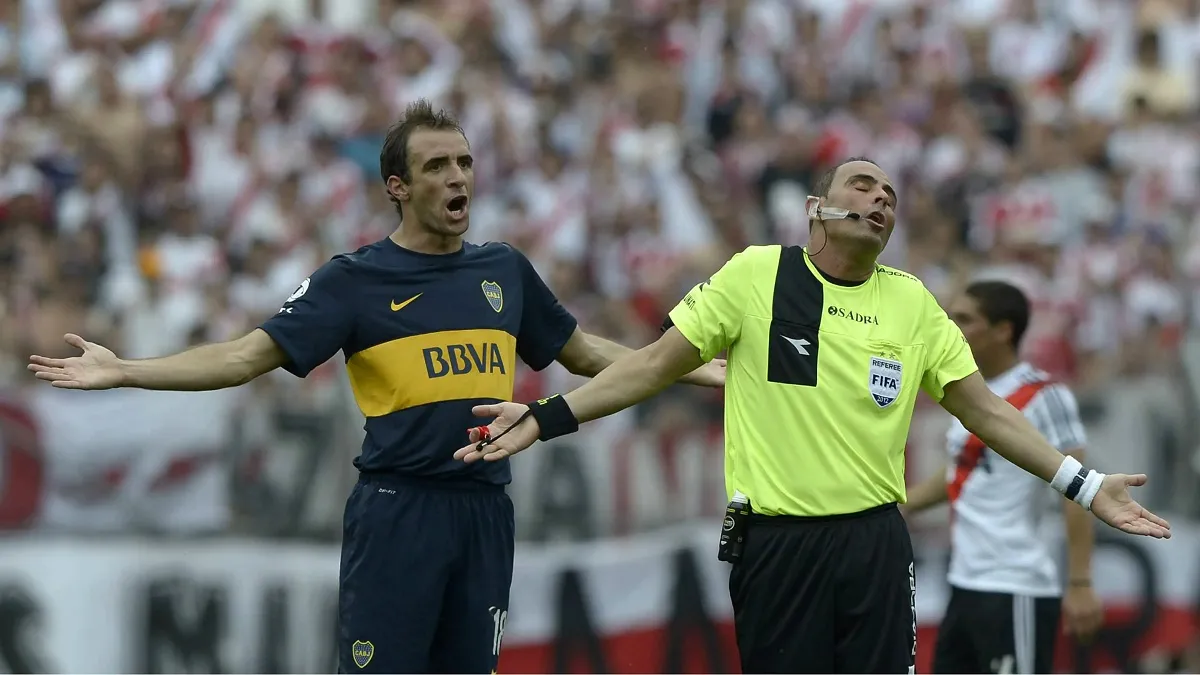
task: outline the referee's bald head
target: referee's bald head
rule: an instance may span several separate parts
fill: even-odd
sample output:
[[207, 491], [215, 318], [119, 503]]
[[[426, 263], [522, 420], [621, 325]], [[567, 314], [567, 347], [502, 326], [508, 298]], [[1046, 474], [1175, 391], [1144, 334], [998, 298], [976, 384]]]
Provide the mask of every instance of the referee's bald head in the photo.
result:
[[870, 158], [863, 156], [857, 156], [844, 159], [828, 169], [820, 175], [815, 185], [813, 195], [821, 197], [828, 197], [832, 187], [836, 174], [841, 167], [852, 162], [866, 162], [874, 165], [878, 168], [879, 164]]

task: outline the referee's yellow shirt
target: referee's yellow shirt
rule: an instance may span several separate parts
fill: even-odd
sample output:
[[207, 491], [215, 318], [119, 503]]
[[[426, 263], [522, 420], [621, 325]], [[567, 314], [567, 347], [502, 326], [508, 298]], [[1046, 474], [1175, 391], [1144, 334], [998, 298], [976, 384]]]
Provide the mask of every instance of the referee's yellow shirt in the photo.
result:
[[772, 515], [820, 516], [858, 512], [890, 502], [905, 502], [904, 449], [919, 386], [939, 402], [947, 384], [975, 373], [977, 366], [962, 334], [917, 277], [882, 265], [865, 283], [852, 286], [838, 284], [819, 273], [802, 247], [753, 246], [732, 257], [711, 279], [694, 287], [670, 313], [671, 322], [709, 360], [728, 349], [725, 418], [725, 485], [730, 498], [736, 489], [748, 496], [756, 512]]

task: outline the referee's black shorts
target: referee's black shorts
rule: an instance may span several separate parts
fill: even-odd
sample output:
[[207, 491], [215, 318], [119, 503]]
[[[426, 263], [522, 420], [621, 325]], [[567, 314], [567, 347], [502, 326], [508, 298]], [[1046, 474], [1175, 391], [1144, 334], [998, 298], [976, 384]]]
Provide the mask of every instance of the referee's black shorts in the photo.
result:
[[741, 560], [731, 567], [730, 590], [743, 673], [912, 673], [915, 661], [916, 627], [913, 551], [905, 521], [893, 503], [854, 514], [815, 518], [751, 515]]

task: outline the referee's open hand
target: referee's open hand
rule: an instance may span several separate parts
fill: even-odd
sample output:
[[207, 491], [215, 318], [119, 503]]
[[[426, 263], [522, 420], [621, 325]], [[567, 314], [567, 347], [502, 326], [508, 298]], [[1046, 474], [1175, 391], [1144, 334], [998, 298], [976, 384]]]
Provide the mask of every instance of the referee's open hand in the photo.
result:
[[1147, 476], [1143, 474], [1132, 475], [1120, 474], [1111, 474], [1106, 476], [1091, 504], [1091, 510], [1099, 519], [1111, 526], [1130, 534], [1143, 535], [1158, 538], [1171, 538], [1170, 526], [1167, 521], [1149, 511], [1132, 499], [1128, 488], [1144, 485], [1147, 481]]
[[[540, 428], [536, 420], [531, 415], [510, 431], [506, 431], [529, 410], [527, 405], [511, 402], [474, 406], [471, 412], [480, 417], [496, 417], [487, 427], [476, 427], [469, 430], [470, 445], [461, 448], [454, 453], [454, 458], [469, 463], [482, 459], [486, 461], [498, 461], [509, 457], [527, 448], [537, 440], [540, 434]], [[479, 448], [480, 441], [484, 439], [484, 430], [489, 441]]]

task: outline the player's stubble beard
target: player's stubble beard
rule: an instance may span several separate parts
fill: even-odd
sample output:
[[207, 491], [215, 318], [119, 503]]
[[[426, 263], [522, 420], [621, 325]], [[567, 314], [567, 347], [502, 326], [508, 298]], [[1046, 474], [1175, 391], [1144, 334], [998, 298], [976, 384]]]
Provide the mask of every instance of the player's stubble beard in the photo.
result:
[[444, 209], [433, 210], [426, 208], [414, 209], [411, 202], [397, 231], [398, 236], [392, 236], [401, 246], [422, 252], [435, 254], [452, 252], [461, 247], [463, 237], [469, 228], [469, 213], [459, 221], [452, 222], [445, 218]]
[[420, 229], [429, 237], [440, 240], [448, 244], [457, 242], [465, 235], [469, 228], [469, 214], [459, 221], [451, 222], [446, 219], [443, 214], [436, 213], [434, 214], [424, 214], [420, 221]]
[[460, 220], [452, 220], [446, 210], [447, 199], [445, 192], [439, 191], [432, 195], [424, 195], [421, 200], [421, 207], [417, 212], [417, 220], [422, 235], [441, 242], [446, 245], [458, 244], [469, 229], [470, 217], [470, 186], [467, 190], [468, 203], [467, 211]]

